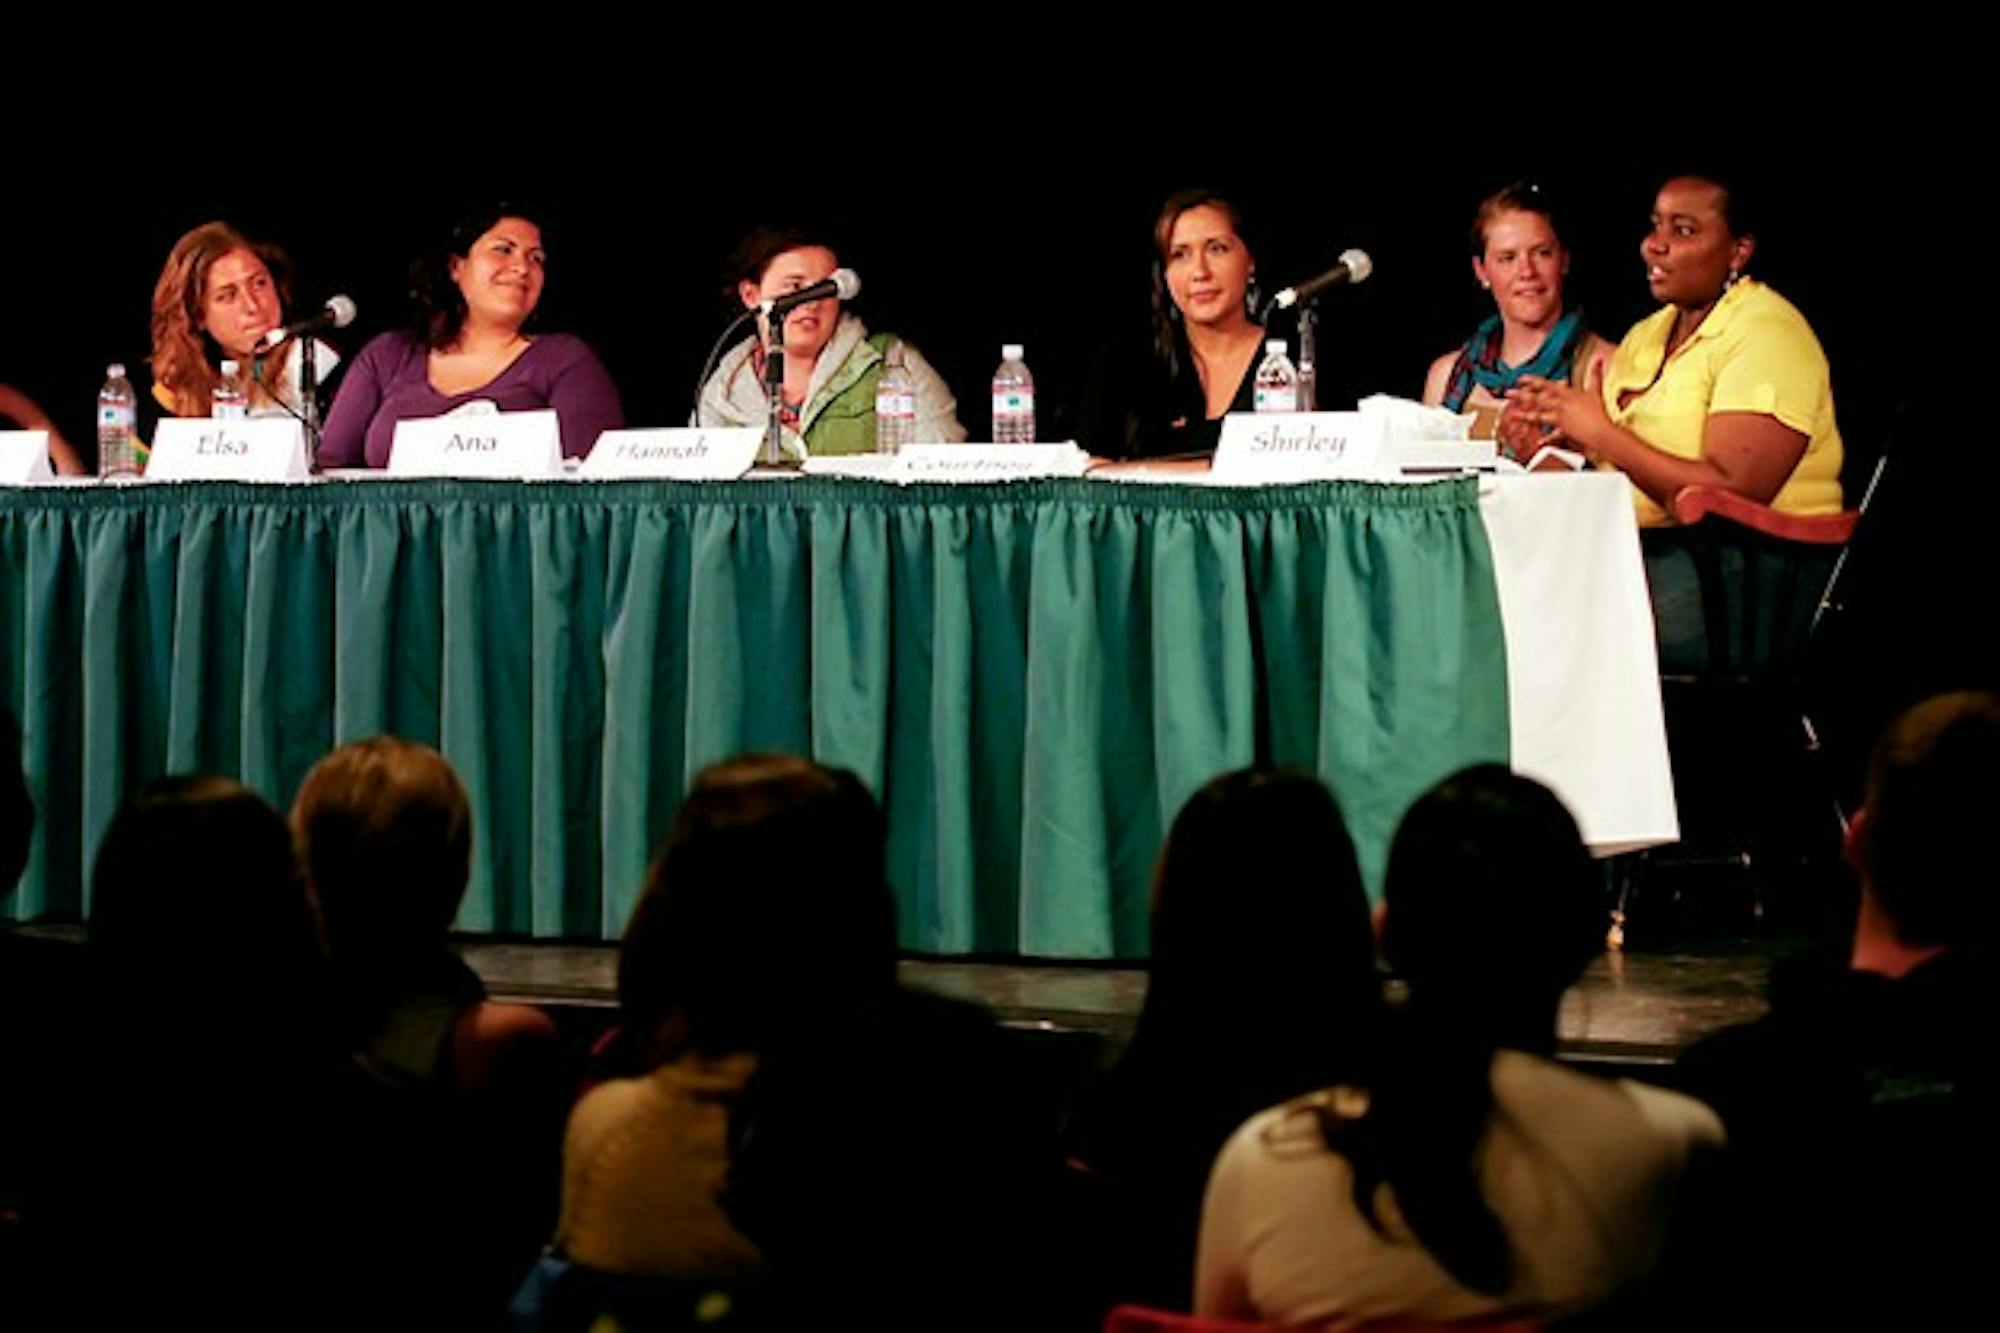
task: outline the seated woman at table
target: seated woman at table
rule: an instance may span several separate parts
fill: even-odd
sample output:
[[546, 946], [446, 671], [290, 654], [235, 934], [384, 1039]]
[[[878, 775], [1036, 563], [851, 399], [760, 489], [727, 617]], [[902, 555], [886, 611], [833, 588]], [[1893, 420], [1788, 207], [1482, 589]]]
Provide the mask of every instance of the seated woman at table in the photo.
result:
[[48, 432], [48, 452], [51, 465], [57, 473], [65, 475], [82, 475], [88, 472], [81, 455], [63, 437], [48, 414], [29, 396], [11, 385], [0, 383], [0, 429], [42, 430]]
[[[302, 341], [293, 337], [269, 349], [263, 346], [267, 333], [283, 327], [291, 292], [291, 264], [282, 250], [251, 241], [226, 222], [215, 221], [188, 230], [174, 245], [156, 283], [151, 316], [153, 399], [161, 411], [174, 416], [207, 417], [223, 359], [239, 362], [252, 416], [297, 414], [302, 354]], [[340, 363], [337, 352], [312, 339], [316, 377], [324, 381]]]
[[1490, 434], [1505, 395], [1525, 373], [1561, 382], [1587, 382], [1592, 374], [1600, 374], [1613, 346], [1587, 329], [1580, 309], [1564, 309], [1564, 284], [1571, 258], [1560, 238], [1547, 192], [1531, 182], [1516, 182], [1487, 197], [1478, 205], [1471, 231], [1472, 271], [1481, 288], [1490, 292], [1496, 307], [1463, 346], [1436, 358], [1427, 375], [1421, 401], [1457, 412], [1480, 409], [1485, 434]]
[[386, 467], [399, 420], [440, 416], [479, 401], [504, 411], [554, 409], [559, 417], [563, 453], [570, 458], [587, 454], [602, 431], [624, 424], [618, 391], [601, 361], [581, 339], [569, 334], [532, 332], [529, 326], [544, 291], [546, 254], [540, 225], [521, 209], [498, 204], [466, 216], [452, 230], [443, 246], [417, 263], [412, 294], [419, 315], [414, 330], [383, 333], [365, 346], [350, 368], [326, 422], [319, 460], [323, 467]]
[[1225, 414], [1253, 409], [1255, 371], [1263, 355], [1265, 331], [1257, 319], [1256, 260], [1240, 208], [1215, 190], [1197, 189], [1176, 193], [1163, 204], [1153, 227], [1152, 334], [1149, 345], [1114, 345], [1095, 368], [1086, 391], [1076, 431], [1081, 445], [1097, 457], [1121, 459], [1153, 458], [1214, 451]]
[[1665, 525], [1674, 493], [1693, 485], [1721, 487], [1786, 513], [1809, 515], [1839, 512], [1841, 451], [1826, 356], [1805, 318], [1790, 302], [1746, 274], [1758, 241], [1740, 191], [1711, 175], [1682, 175], [1660, 187], [1641, 251], [1652, 293], [1666, 304], [1628, 331], [1598, 383], [1575, 385], [1529, 374], [1510, 392], [1501, 427], [1503, 444], [1523, 456], [1543, 442], [1560, 442], [1631, 478], [1641, 524]]
[[[916, 399], [915, 440], [922, 443], [959, 443], [966, 438], [950, 387], [913, 346], [890, 333], [871, 334], [860, 319], [832, 296], [793, 307], [783, 324], [785, 366], [781, 417], [784, 447], [793, 454], [855, 454], [875, 451], [875, 391], [884, 367], [899, 360], [910, 376]], [[819, 233], [795, 227], [758, 227], [742, 240], [732, 262], [731, 297], [747, 308], [825, 280], [840, 266], [836, 252]], [[768, 422], [764, 317], [759, 315], [756, 333], [727, 352], [701, 390], [697, 422], [710, 427], [765, 427]]]

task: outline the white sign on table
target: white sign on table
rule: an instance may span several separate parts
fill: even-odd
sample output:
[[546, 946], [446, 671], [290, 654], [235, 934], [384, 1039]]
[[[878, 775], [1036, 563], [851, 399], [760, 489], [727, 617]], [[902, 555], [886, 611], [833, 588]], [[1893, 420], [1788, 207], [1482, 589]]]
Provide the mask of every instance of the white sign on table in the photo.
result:
[[48, 458], [49, 431], [44, 430], [0, 430], [0, 485], [23, 486], [45, 483], [53, 479]]
[[577, 474], [584, 480], [651, 478], [689, 480], [732, 480], [743, 476], [752, 466], [764, 432], [754, 427], [738, 428], [677, 428], [608, 430], [602, 433]]
[[400, 420], [396, 425], [388, 467], [390, 475], [405, 477], [539, 480], [562, 476], [560, 424], [556, 412], [550, 408], [529, 411], [476, 413], [461, 411], [438, 417]]
[[1386, 456], [1381, 422], [1357, 412], [1232, 414], [1225, 418], [1211, 473], [1214, 481], [1244, 484], [1339, 479], [1378, 480], [1394, 469]]
[[884, 478], [901, 482], [954, 483], [977, 483], [1015, 480], [1080, 477], [1086, 471], [1090, 458], [1072, 442], [1045, 444], [997, 444], [907, 445], [895, 455], [896, 467]]
[[302, 482], [309, 478], [302, 425], [290, 418], [227, 419], [201, 418], [163, 418], [157, 426], [144, 480], [173, 482], [206, 481]]

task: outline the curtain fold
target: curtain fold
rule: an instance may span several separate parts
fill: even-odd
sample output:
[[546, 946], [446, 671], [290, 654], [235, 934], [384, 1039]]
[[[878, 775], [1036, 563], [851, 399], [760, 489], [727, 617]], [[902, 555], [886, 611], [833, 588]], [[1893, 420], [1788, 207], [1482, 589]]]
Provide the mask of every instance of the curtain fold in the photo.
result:
[[329, 745], [386, 730], [439, 746], [459, 770], [475, 803], [475, 865], [462, 928], [543, 937], [616, 938], [687, 782], [703, 765], [747, 749], [798, 751], [854, 770], [884, 802], [903, 945], [925, 952], [1128, 958], [1145, 952], [1150, 868], [1174, 811], [1200, 784], [1225, 769], [1263, 760], [1316, 770], [1339, 795], [1373, 885], [1400, 812], [1425, 785], [1465, 763], [1508, 758], [1505, 651], [1486, 538], [1470, 483], [1402, 488], [1330, 483], [1256, 491], [1060, 482], [946, 488], [803, 479], [713, 484], [420, 482], [49, 488], [0, 497], [0, 699], [22, 718], [29, 778], [44, 818], [14, 915], [82, 915], [94, 845], [119, 802], [153, 775], [198, 769], [236, 775], [282, 807]]

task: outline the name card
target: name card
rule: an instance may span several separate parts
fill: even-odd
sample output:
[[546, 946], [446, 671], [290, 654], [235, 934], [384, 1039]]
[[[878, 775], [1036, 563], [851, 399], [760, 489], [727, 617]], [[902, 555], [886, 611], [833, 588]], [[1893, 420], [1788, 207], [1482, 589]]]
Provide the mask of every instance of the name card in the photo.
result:
[[231, 419], [195, 418], [165, 418], [158, 423], [145, 473], [146, 481], [215, 481], [302, 482], [308, 478], [302, 425], [292, 418]]
[[659, 478], [687, 480], [731, 480], [742, 476], [753, 464], [764, 432], [751, 428], [680, 428], [608, 430], [602, 433], [578, 473], [581, 479]]
[[1378, 480], [1394, 469], [1386, 457], [1381, 423], [1356, 412], [1232, 414], [1225, 418], [1212, 470], [1216, 480], [1234, 483], [1285, 482], [1333, 479]]
[[43, 483], [53, 480], [48, 458], [48, 432], [44, 430], [0, 430], [0, 485], [25, 486]]
[[885, 474], [885, 479], [908, 483], [970, 483], [1083, 476], [1089, 457], [1072, 442], [1049, 444], [1001, 444], [907, 445], [894, 456], [896, 467]]
[[405, 419], [397, 422], [387, 471], [398, 477], [467, 478], [523, 480], [545, 479], [562, 476], [560, 428], [557, 414], [552, 408], [519, 412], [455, 413], [433, 418]]

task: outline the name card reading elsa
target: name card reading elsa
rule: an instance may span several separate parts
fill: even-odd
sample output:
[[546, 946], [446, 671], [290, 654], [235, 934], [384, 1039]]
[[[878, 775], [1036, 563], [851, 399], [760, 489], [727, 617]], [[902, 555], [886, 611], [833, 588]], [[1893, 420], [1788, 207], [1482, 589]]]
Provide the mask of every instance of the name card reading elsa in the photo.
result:
[[580, 480], [643, 479], [732, 480], [743, 476], [753, 464], [763, 432], [754, 428], [677, 428], [608, 430], [602, 433], [577, 474]]
[[45, 430], [0, 430], [0, 486], [23, 486], [45, 484], [53, 480], [48, 453], [49, 432]]
[[562, 476], [560, 429], [556, 411], [549, 409], [514, 412], [470, 412], [462, 409], [440, 417], [407, 419], [397, 422], [387, 471], [393, 476], [410, 477], [536, 480]]
[[1213, 481], [1247, 485], [1336, 479], [1379, 480], [1392, 471], [1385, 457], [1382, 423], [1359, 412], [1298, 413], [1232, 414], [1225, 419], [1212, 470]]
[[304, 482], [309, 478], [301, 423], [285, 418], [165, 418], [158, 423], [145, 473], [146, 481], [197, 481]]

